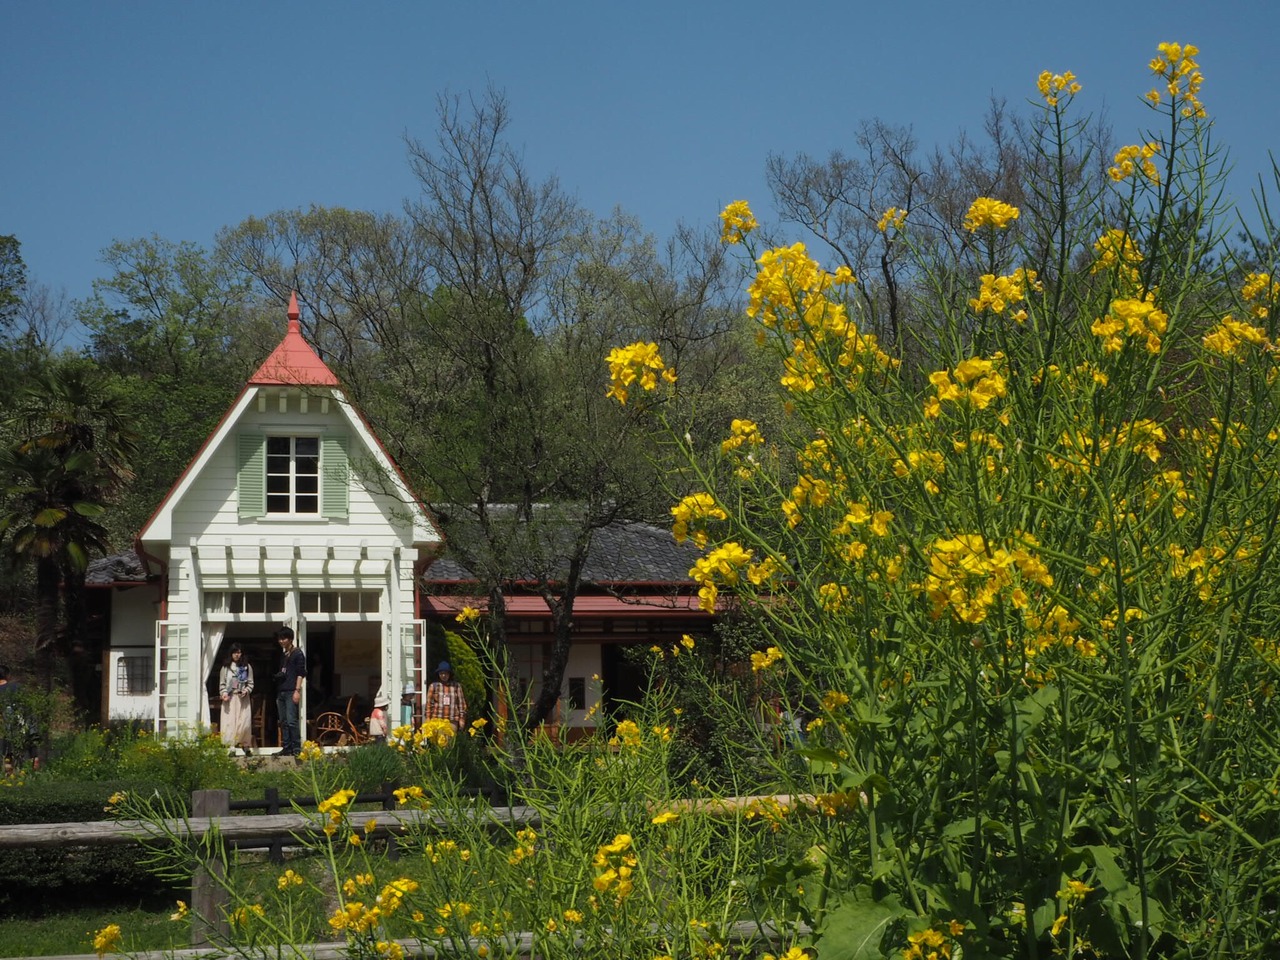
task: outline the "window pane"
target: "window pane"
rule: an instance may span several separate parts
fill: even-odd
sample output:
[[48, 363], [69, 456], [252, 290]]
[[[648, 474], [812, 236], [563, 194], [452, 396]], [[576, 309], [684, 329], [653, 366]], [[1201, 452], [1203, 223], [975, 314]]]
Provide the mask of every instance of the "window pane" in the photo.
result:
[[205, 594], [205, 611], [212, 613], [221, 612], [224, 608], [224, 596], [222, 592], [209, 592]]
[[244, 596], [244, 613], [260, 614], [265, 612], [265, 597], [263, 593], [254, 591], [255, 592], [247, 592]]
[[276, 495], [267, 497], [267, 509], [269, 513], [286, 513], [290, 512], [289, 508], [290, 500], [288, 496]]
[[319, 453], [319, 437], [297, 437], [295, 440], [295, 453], [298, 458], [307, 457], [318, 457]]
[[286, 594], [283, 592], [268, 592], [266, 596], [266, 612], [274, 614], [283, 614], [285, 611], [285, 602]]
[[290, 437], [272, 436], [267, 438], [267, 452], [269, 456], [282, 455], [287, 458], [290, 453], [291, 441]]
[[314, 494], [318, 493], [318, 476], [312, 475], [310, 476], [299, 474], [296, 484], [296, 492], [300, 494]]
[[364, 594], [362, 604], [363, 613], [378, 613], [380, 608], [380, 593], [376, 591], [369, 591]]
[[318, 497], [313, 495], [308, 496], [298, 496], [296, 502], [296, 512], [301, 513], [318, 513]]
[[320, 611], [320, 593], [308, 591], [300, 593], [299, 602], [301, 611], [305, 613], [316, 613]]
[[289, 478], [287, 474], [285, 475], [268, 475], [266, 479], [266, 489], [269, 494], [287, 494], [289, 491]]
[[231, 614], [239, 614], [244, 612], [244, 593], [237, 591], [228, 594], [228, 609]]
[[342, 592], [340, 595], [340, 611], [343, 613], [360, 613], [360, 594], [356, 592]]
[[332, 613], [337, 612], [337, 603], [338, 597], [336, 593], [332, 592], [324, 592], [319, 595], [320, 599], [320, 612], [327, 613]]

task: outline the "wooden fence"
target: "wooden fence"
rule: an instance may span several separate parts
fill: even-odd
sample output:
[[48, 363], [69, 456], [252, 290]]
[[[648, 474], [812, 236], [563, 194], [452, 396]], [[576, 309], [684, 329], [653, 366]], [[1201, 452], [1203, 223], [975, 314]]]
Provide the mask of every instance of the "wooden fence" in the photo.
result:
[[[251, 816], [231, 816], [232, 810], [279, 810], [282, 802], [273, 787], [262, 801], [231, 801], [229, 790], [194, 791], [190, 817], [156, 822], [130, 820], [40, 824], [0, 825], [0, 850], [11, 848], [117, 845], [172, 840], [202, 841], [211, 836], [238, 848], [269, 848], [275, 853], [291, 840], [301, 843], [323, 834], [329, 818], [306, 812], [272, 812]], [[229, 935], [227, 891], [222, 883], [225, 860], [216, 850], [193, 865], [191, 906], [193, 920], [191, 930], [193, 949], [134, 954], [142, 960], [169, 958], [216, 960], [247, 955], [242, 948], [228, 953], [213, 948], [212, 943]], [[352, 804], [378, 803], [382, 806], [369, 837], [388, 839], [393, 847], [395, 838], [416, 826], [449, 826], [444, 817], [429, 810], [395, 809], [389, 783], [382, 792], [357, 795]], [[782, 795], [679, 802], [677, 806], [689, 812], [722, 813], [744, 810], [764, 802], [789, 806], [811, 804], [814, 798]], [[527, 806], [488, 807], [475, 813], [497, 827], [541, 827], [541, 813]], [[299, 944], [286, 951], [262, 950], [262, 957], [291, 955], [319, 960], [338, 960], [348, 955], [346, 943]], [[778, 939], [772, 927], [748, 921], [733, 925], [728, 932], [731, 942]], [[407, 958], [434, 958], [441, 955], [433, 948], [415, 940], [400, 941]], [[512, 934], [511, 943], [524, 956], [533, 940], [530, 934]], [[289, 801], [291, 806], [317, 806], [316, 798]], [[96, 960], [95, 954], [52, 960]], [[478, 941], [457, 944], [458, 949], [478, 947]], [[808, 933], [798, 927], [791, 935]]]

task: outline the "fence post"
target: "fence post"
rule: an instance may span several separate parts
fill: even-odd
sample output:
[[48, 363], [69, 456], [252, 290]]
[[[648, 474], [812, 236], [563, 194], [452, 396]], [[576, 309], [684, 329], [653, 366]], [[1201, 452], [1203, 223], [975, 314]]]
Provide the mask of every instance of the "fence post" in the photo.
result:
[[[191, 942], [193, 947], [210, 946], [215, 938], [225, 939], [229, 936], [228, 903], [225, 887], [226, 871], [226, 853], [224, 844], [219, 839], [216, 846], [211, 846], [196, 864], [192, 876], [191, 907], [192, 911]], [[192, 816], [198, 818], [216, 817], [225, 818], [230, 814], [230, 790], [197, 790], [192, 793]]]

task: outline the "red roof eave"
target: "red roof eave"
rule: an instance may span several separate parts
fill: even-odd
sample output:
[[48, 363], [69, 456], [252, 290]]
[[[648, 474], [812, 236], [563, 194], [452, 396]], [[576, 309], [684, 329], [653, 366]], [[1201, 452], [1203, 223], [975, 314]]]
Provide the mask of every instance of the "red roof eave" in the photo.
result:
[[[630, 599], [625, 599], [613, 596], [580, 596], [575, 599], [573, 610], [574, 616], [639, 616], [656, 618], [669, 617], [710, 616], [701, 608], [698, 596], [680, 595], [655, 595]], [[451, 595], [447, 596], [436, 595], [424, 598], [426, 611], [435, 616], [452, 617], [468, 606], [479, 608], [487, 606], [486, 598]], [[509, 596], [504, 600], [507, 616], [536, 617], [550, 617], [550, 611], [543, 600], [536, 596]]]

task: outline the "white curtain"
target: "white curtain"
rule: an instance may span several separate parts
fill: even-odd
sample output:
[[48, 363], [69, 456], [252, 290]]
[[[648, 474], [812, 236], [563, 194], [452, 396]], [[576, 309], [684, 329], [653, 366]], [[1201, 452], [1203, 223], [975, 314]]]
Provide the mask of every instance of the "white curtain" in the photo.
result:
[[227, 623], [207, 623], [204, 627], [199, 676], [199, 686], [195, 693], [199, 701], [200, 719], [201, 726], [207, 728], [211, 723], [211, 716], [207, 686], [208, 679], [217, 672], [218, 665], [215, 659], [226, 632]]

